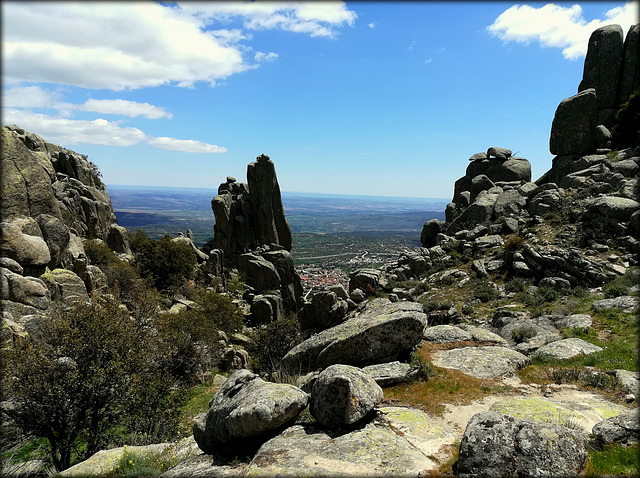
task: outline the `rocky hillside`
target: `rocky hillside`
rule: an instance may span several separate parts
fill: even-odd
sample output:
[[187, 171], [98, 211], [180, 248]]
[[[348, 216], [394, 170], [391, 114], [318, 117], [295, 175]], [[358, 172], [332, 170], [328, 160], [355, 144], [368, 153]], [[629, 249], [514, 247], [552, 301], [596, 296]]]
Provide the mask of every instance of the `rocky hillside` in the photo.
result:
[[2, 128], [2, 158], [0, 166], [2, 194], [0, 203], [1, 231], [0, 243], [2, 282], [1, 300], [4, 318], [19, 329], [24, 316], [32, 317], [49, 308], [52, 298], [88, 298], [88, 292], [104, 286], [104, 277], [100, 270], [88, 262], [83, 245], [83, 239], [98, 239], [107, 243], [113, 251], [130, 255], [124, 228], [118, 226], [107, 189], [100, 179], [99, 169], [84, 156], [46, 141], [38, 135], [26, 132], [14, 124]]
[[[620, 27], [603, 27], [592, 34], [579, 93], [559, 104], [551, 131], [552, 168], [534, 181], [529, 161], [497, 146], [473, 155], [463, 176], [455, 183], [444, 221], [427, 221], [421, 235], [422, 247], [404, 253], [396, 262], [379, 269], [362, 269], [351, 274], [348, 290], [339, 285], [304, 298], [290, 252], [291, 234], [282, 207], [274, 163], [264, 154], [248, 165], [248, 185], [229, 177], [211, 203], [215, 218], [214, 241], [197, 251], [198, 271], [164, 302], [171, 310], [145, 310], [145, 329], [156, 334], [165, 320], [179, 319], [178, 330], [187, 330], [207, 305], [182, 297], [198, 286], [219, 290], [244, 312], [243, 326], [229, 334], [216, 331], [214, 342], [223, 348], [222, 356], [200, 364], [201, 382], [192, 392], [201, 402], [187, 419], [193, 427], [180, 442], [106, 450], [62, 472], [62, 476], [135, 476], [127, 466], [141, 460], [158, 465], [155, 474], [169, 478], [181, 476], [439, 476], [577, 476], [581, 474], [637, 475], [638, 401], [640, 390], [637, 337], [640, 296], [638, 259], [640, 151], [640, 67], [638, 50], [640, 25], [633, 26], [624, 41]], [[125, 259], [133, 260], [122, 230], [116, 225], [106, 190], [87, 159], [12, 126], [3, 129], [2, 276], [3, 328], [38, 330], [34, 318], [45, 314], [53, 298], [69, 301], [99, 288], [101, 270], [87, 261], [80, 238], [100, 238]], [[197, 342], [187, 353], [198, 357], [214, 343]], [[138, 323], [138, 310], [125, 310]]]

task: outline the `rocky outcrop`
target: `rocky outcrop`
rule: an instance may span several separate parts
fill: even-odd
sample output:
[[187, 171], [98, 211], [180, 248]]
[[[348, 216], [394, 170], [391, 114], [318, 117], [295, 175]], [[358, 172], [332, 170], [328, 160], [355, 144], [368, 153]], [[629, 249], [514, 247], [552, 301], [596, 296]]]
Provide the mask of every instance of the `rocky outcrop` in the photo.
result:
[[349, 365], [336, 364], [325, 369], [315, 381], [312, 390], [310, 404], [310, 411], [312, 415], [321, 425], [329, 427], [337, 427], [343, 425], [350, 425], [365, 417], [383, 398], [383, 392], [381, 388], [372, 377], [360, 369]]
[[343, 364], [363, 366], [397, 360], [399, 356], [409, 351], [420, 342], [426, 322], [426, 316], [422, 311], [421, 304], [414, 302], [402, 302], [392, 303], [386, 299], [374, 299], [368, 303], [362, 312], [340, 324], [313, 335], [289, 351], [281, 361], [283, 367], [288, 370], [304, 373], [335, 364]]
[[615, 116], [618, 110], [640, 86], [640, 63], [638, 53], [640, 23], [631, 27], [624, 42], [622, 28], [618, 25], [607, 25], [597, 29], [591, 35], [585, 60], [583, 77], [578, 87], [578, 94], [562, 101], [556, 111], [551, 131], [550, 144], [551, 153], [557, 155], [583, 155], [594, 152], [598, 146], [608, 147], [610, 136], [608, 131], [615, 123]]
[[256, 324], [273, 321], [280, 317], [281, 312], [297, 312], [301, 306], [302, 286], [290, 253], [292, 242], [291, 230], [286, 220], [274, 164], [267, 155], [260, 155], [256, 161], [249, 164], [247, 170], [248, 184], [238, 182], [232, 177], [218, 187], [218, 194], [210, 201], [215, 218], [214, 233], [214, 249], [209, 252], [208, 269], [221, 271], [220, 263], [229, 268], [236, 267], [243, 276], [250, 288], [248, 292], [252, 297], [268, 295], [268, 299], [262, 300], [252, 307], [252, 317]]
[[254, 250], [260, 246], [275, 244], [287, 251], [291, 251], [292, 241], [291, 230], [286, 220], [274, 164], [267, 155], [261, 155], [247, 167], [248, 184], [236, 182], [235, 178], [228, 176], [227, 181], [218, 187], [218, 195], [212, 199], [212, 207], [215, 218], [214, 235], [214, 246], [224, 251], [225, 259], [233, 263], [238, 255]]
[[88, 291], [100, 289], [106, 284], [104, 275], [88, 263], [82, 243], [83, 239], [97, 239], [105, 241], [115, 252], [130, 254], [125, 229], [117, 225], [109, 195], [97, 169], [85, 156], [46, 141], [38, 135], [27, 132], [15, 125], [2, 127], [2, 156], [0, 164], [0, 184], [2, 191], [0, 199], [0, 252], [5, 266], [9, 260], [15, 265], [0, 269], [2, 285], [2, 304], [4, 309], [14, 315], [13, 319], [46, 313], [52, 300], [88, 299]]
[[194, 437], [199, 447], [206, 453], [212, 453], [219, 444], [259, 436], [278, 428], [296, 417], [307, 405], [309, 398], [307, 394], [293, 385], [265, 382], [255, 374], [243, 369], [234, 372], [213, 397], [209, 405], [207, 415], [196, 420], [193, 429]]
[[378, 410], [378, 416], [365, 425], [352, 430], [331, 431], [312, 425], [294, 425], [276, 437], [264, 443], [246, 469], [243, 476], [391, 476], [418, 477], [431, 470], [435, 471], [438, 467], [437, 462], [441, 446], [455, 438], [455, 432], [436, 418], [418, 410], [395, 407], [383, 407]]
[[455, 369], [476, 377], [483, 378], [492, 378], [510, 374], [528, 364], [529, 360], [526, 356], [514, 350], [500, 346], [482, 346], [478, 347], [469, 347], [457, 348], [449, 350], [443, 350], [432, 353], [433, 364], [440, 367]]
[[639, 409], [635, 408], [619, 415], [605, 419], [594, 426], [591, 433], [595, 436], [595, 443], [601, 446], [611, 444], [617, 444], [627, 446], [632, 446], [637, 445], [640, 440], [640, 420]]
[[519, 476], [523, 477], [556, 476], [577, 476], [586, 463], [588, 438], [585, 434], [558, 425], [528, 422], [493, 411], [486, 411], [474, 415], [467, 425], [461, 444], [455, 472], [457, 477], [466, 478], [489, 476]]

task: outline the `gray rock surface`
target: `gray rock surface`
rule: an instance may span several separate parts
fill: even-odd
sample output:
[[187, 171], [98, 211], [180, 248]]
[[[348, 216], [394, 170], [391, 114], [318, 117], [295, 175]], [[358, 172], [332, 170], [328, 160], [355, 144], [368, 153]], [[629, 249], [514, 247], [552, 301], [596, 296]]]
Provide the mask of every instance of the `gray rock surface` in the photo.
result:
[[255, 437], [278, 428], [294, 418], [306, 407], [309, 398], [307, 394], [293, 385], [266, 382], [247, 370], [239, 370], [232, 374], [213, 397], [206, 416], [196, 421], [193, 428], [194, 437], [200, 448], [206, 453], [211, 453], [217, 444], [245, 438]]
[[542, 346], [536, 350], [533, 354], [534, 357], [541, 357], [555, 359], [566, 359], [581, 355], [589, 355], [602, 350], [601, 347], [591, 344], [579, 338], [566, 338], [568, 339], [559, 340]]
[[438, 467], [437, 459], [441, 446], [455, 439], [455, 432], [435, 418], [419, 410], [383, 406], [379, 411], [378, 417], [364, 426], [347, 433], [334, 433], [309, 425], [294, 425], [263, 445], [247, 468], [245, 476], [362, 476], [372, 477], [387, 476], [418, 477], [430, 470], [435, 471]]
[[318, 376], [313, 385], [309, 407], [312, 415], [321, 425], [329, 427], [336, 427], [353, 424], [364, 417], [379, 403], [383, 400], [383, 391], [370, 375], [356, 367], [341, 364], [337, 364], [328, 367]]
[[500, 346], [483, 346], [479, 347], [468, 347], [437, 351], [432, 353], [433, 365], [445, 368], [450, 368], [458, 370], [469, 375], [481, 378], [492, 378], [513, 373], [517, 369], [526, 365], [530, 361], [526, 356], [514, 350]]
[[595, 128], [598, 123], [598, 101], [595, 89], [590, 88], [562, 101], [557, 108], [552, 124], [550, 140], [550, 152], [555, 155], [584, 155], [596, 150]]
[[640, 440], [640, 420], [639, 409], [635, 408], [619, 415], [604, 420], [596, 424], [593, 428], [591, 433], [595, 436], [596, 443], [601, 445], [612, 444], [617, 444], [627, 446], [632, 446], [637, 445]]
[[340, 324], [313, 335], [289, 351], [282, 360], [282, 365], [290, 370], [298, 370], [304, 373], [338, 363], [360, 366], [368, 365], [396, 360], [401, 353], [407, 351], [420, 342], [426, 322], [426, 316], [422, 311], [422, 305], [414, 302], [402, 302], [392, 303], [386, 299], [374, 299], [368, 303], [362, 312]]
[[392, 362], [367, 366], [362, 368], [362, 371], [366, 373], [372, 377], [376, 383], [382, 387], [386, 387], [400, 383], [404, 383], [409, 382], [415, 378], [419, 372], [418, 367], [397, 361]]
[[623, 32], [620, 25], [606, 25], [593, 31], [590, 37], [584, 65], [583, 77], [578, 87], [579, 92], [592, 88], [596, 90], [598, 102], [598, 109], [617, 108], [618, 104], [617, 99], [620, 83], [621, 66], [623, 53]]
[[620, 309], [626, 312], [632, 312], [640, 307], [640, 298], [633, 296], [619, 296], [619, 297], [597, 300], [592, 303], [592, 309], [596, 311], [612, 309]]
[[472, 334], [458, 327], [450, 325], [436, 325], [425, 328], [423, 335], [423, 339], [429, 342], [436, 343], [445, 343], [467, 341], [472, 340]]
[[459, 478], [516, 476], [523, 477], [538, 477], [577, 476], [586, 463], [588, 438], [585, 434], [557, 425], [528, 422], [493, 411], [486, 411], [474, 415], [468, 423], [460, 445], [460, 450], [455, 472]]
[[629, 98], [633, 92], [640, 88], [640, 24], [636, 24], [631, 26], [625, 38], [622, 65], [619, 99], [619, 104], [624, 104]]

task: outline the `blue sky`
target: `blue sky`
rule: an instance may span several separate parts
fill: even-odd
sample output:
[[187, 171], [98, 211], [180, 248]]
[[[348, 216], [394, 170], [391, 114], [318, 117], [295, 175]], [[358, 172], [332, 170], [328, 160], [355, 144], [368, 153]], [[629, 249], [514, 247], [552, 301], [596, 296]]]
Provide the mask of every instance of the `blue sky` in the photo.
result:
[[454, 181], [463, 175], [470, 156], [493, 146], [505, 147], [530, 160], [535, 180], [552, 166], [548, 145], [551, 124], [558, 102], [577, 93], [590, 32], [607, 23], [620, 23], [625, 33], [638, 17], [637, 3], [607, 2], [514, 4], [507, 2], [287, 2], [82, 3], [3, 1], [2, 6], [2, 123], [16, 125], [83, 154], [99, 166], [107, 184], [216, 188], [229, 175], [245, 182], [246, 165], [264, 152], [274, 160], [282, 191], [451, 198]]

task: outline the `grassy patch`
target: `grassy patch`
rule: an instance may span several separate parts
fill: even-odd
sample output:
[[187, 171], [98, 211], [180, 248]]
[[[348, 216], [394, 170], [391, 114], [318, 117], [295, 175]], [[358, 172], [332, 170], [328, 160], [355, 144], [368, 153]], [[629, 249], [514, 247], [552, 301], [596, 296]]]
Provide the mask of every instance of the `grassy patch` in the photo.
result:
[[[395, 404], [407, 404], [424, 410], [428, 413], [440, 416], [444, 415], [446, 404], [466, 405], [489, 394], [496, 393], [503, 393], [512, 391], [511, 387], [502, 385], [499, 380], [475, 378], [456, 370], [431, 366], [429, 376], [426, 380], [422, 380], [411, 383], [395, 385], [384, 389], [385, 399]], [[460, 346], [460, 343], [452, 344], [434, 344], [424, 343], [416, 353], [422, 357], [424, 361], [430, 362], [430, 352]]]
[[209, 408], [208, 403], [221, 386], [218, 382], [214, 382], [215, 374], [212, 374], [211, 378], [201, 383], [190, 388], [187, 393], [187, 398], [182, 406], [180, 410], [181, 415], [180, 430], [180, 434], [185, 436], [191, 433], [193, 422], [193, 417], [200, 413], [207, 412]]
[[633, 447], [611, 446], [601, 450], [589, 450], [587, 462], [585, 470], [585, 476], [589, 478], [593, 478], [605, 475], [640, 476], [640, 450], [637, 446]]

